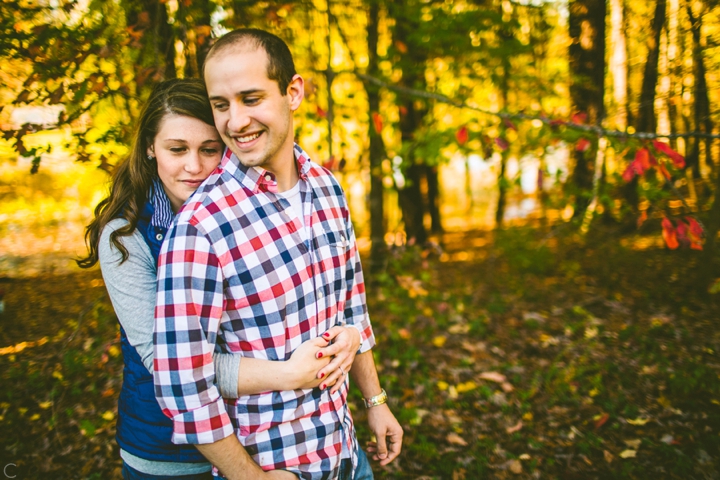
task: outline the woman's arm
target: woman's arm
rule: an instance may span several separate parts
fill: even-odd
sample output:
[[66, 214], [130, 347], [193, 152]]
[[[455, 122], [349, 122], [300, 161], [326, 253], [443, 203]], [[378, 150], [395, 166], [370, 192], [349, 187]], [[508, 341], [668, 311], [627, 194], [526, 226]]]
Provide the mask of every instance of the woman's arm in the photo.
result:
[[[301, 345], [286, 362], [276, 362], [242, 357], [238, 354], [215, 354], [216, 381], [223, 397], [234, 398], [242, 395], [289, 389], [340, 386], [337, 382], [341, 377], [339, 365], [347, 372], [350, 367], [359, 343], [359, 333], [353, 327], [337, 327], [329, 329], [326, 336], [310, 340]], [[148, 246], [139, 231], [120, 239], [130, 255], [122, 265], [120, 252], [110, 243], [110, 233], [126, 224], [125, 220], [117, 219], [110, 222], [103, 230], [99, 244], [99, 254], [102, 273], [114, 309], [131, 345], [136, 349], [148, 371], [153, 372], [153, 335], [157, 266]]]

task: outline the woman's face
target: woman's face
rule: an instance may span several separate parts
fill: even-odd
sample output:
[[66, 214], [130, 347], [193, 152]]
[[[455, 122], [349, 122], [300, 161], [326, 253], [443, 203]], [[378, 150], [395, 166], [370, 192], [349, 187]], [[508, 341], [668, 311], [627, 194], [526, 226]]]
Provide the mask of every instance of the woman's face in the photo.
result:
[[164, 117], [160, 124], [159, 130], [152, 144], [148, 149], [148, 154], [156, 157], [159, 177], [169, 198], [174, 212], [178, 211], [182, 205], [219, 164], [223, 150], [223, 145], [216, 129], [200, 120], [189, 116], [171, 114]]

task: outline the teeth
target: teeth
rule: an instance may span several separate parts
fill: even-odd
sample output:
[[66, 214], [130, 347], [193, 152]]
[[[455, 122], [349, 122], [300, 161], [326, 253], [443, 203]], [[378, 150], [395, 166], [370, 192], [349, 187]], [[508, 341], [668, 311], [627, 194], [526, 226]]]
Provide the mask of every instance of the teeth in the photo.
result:
[[236, 140], [241, 143], [244, 143], [249, 142], [259, 137], [260, 133], [254, 133], [256, 134], [248, 135], [249, 136], [236, 137]]

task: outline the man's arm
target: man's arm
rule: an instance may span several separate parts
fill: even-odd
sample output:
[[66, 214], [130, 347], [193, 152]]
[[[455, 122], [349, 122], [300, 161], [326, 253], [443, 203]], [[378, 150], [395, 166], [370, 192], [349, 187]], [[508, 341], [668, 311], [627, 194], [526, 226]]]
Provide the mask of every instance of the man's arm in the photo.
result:
[[[386, 465], [393, 461], [401, 452], [403, 433], [402, 428], [390, 410], [387, 403], [369, 408], [367, 421], [377, 440], [376, 444], [371, 444], [368, 449], [373, 454], [373, 459], [380, 460], [380, 465]], [[350, 374], [353, 380], [358, 386], [363, 397], [367, 399], [378, 395], [382, 392], [374, 361], [372, 350], [356, 355]]]
[[264, 472], [251, 458], [235, 436], [232, 435], [211, 444], [200, 444], [196, 446], [201, 453], [229, 480], [247, 480], [259, 478], [278, 479], [297, 479], [297, 476], [289, 472], [282, 470], [277, 470], [269, 472]]

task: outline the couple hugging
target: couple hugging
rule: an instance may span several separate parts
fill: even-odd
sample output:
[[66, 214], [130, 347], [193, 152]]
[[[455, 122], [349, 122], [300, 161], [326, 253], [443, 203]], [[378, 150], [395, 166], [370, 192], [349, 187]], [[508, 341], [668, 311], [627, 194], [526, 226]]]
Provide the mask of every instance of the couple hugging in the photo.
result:
[[121, 327], [121, 340], [125, 364], [123, 387], [120, 394], [117, 433], [125, 479], [203, 479], [218, 475], [233, 479], [282, 478], [325, 479], [372, 479], [368, 458], [359, 446], [347, 402], [350, 375], [365, 399], [369, 425], [377, 439], [367, 449], [384, 466], [400, 455], [403, 431], [388, 407], [371, 352], [375, 342], [366, 306], [364, 281], [346, 198], [333, 174], [314, 163], [293, 139], [293, 112], [302, 105], [305, 81], [295, 71], [289, 47], [276, 36], [258, 29], [238, 29], [218, 39], [208, 53], [203, 70], [204, 83], [198, 80], [170, 80], [157, 85], [143, 110], [130, 154], [114, 171], [110, 196], [97, 206], [93, 222], [86, 229], [89, 256], [78, 263], [87, 268], [98, 262]]

